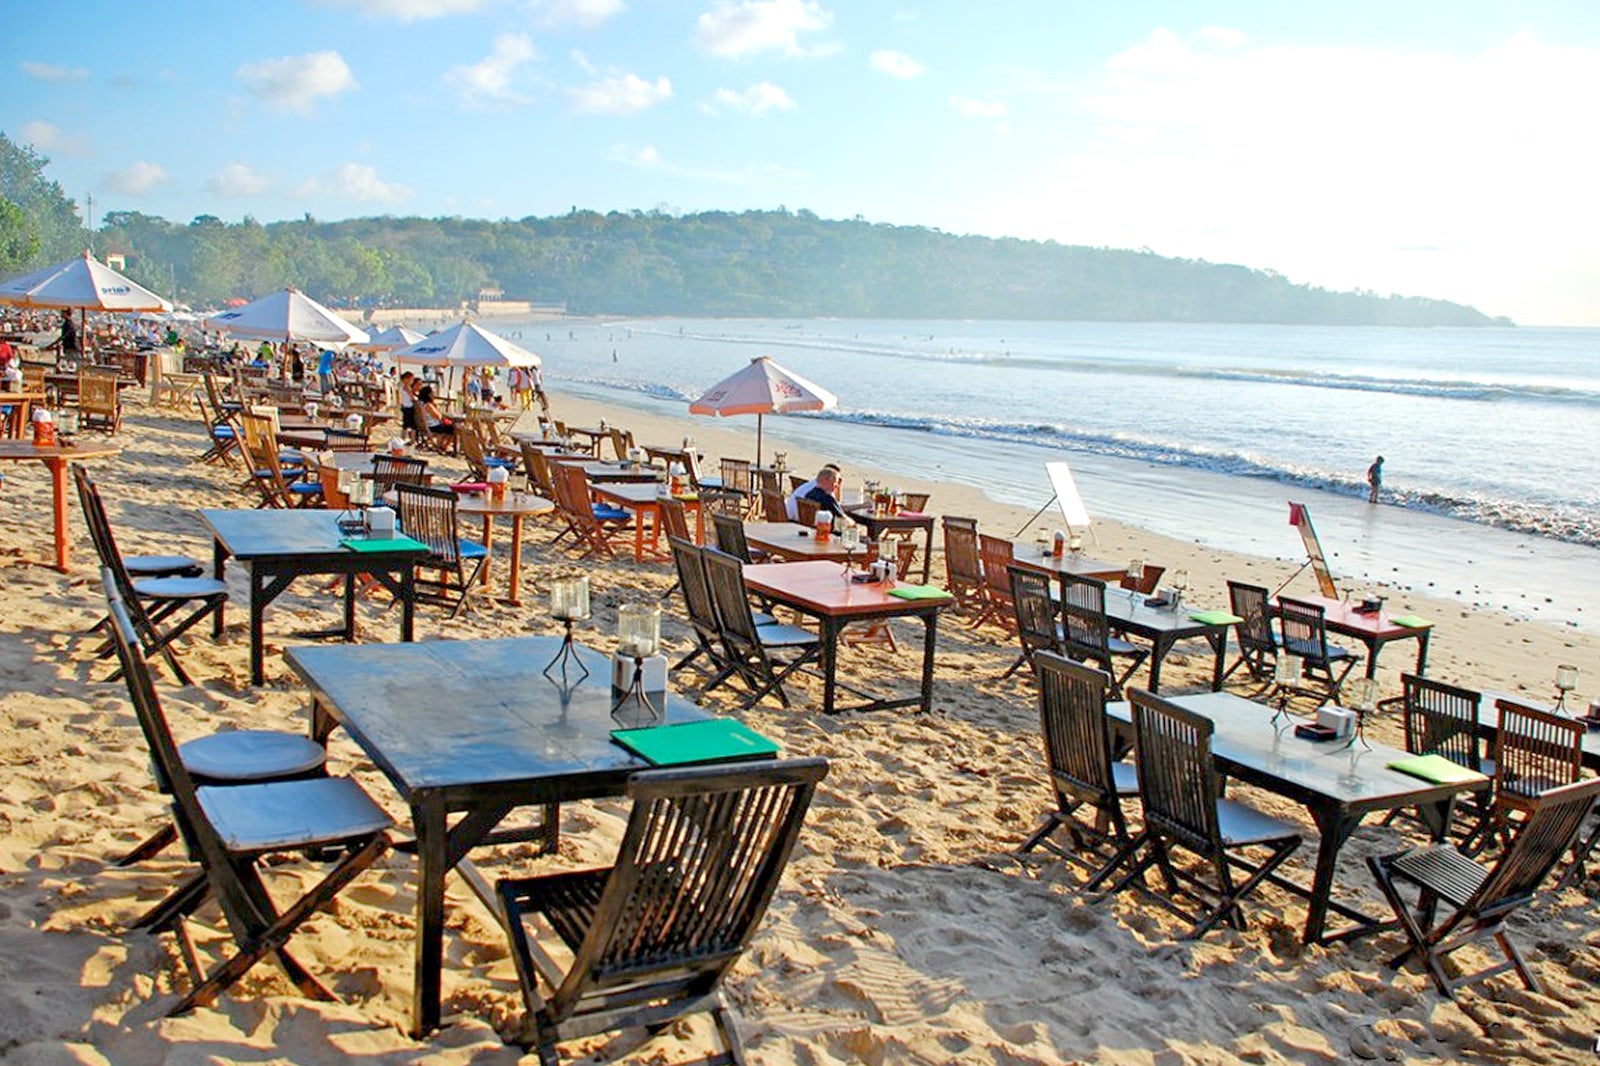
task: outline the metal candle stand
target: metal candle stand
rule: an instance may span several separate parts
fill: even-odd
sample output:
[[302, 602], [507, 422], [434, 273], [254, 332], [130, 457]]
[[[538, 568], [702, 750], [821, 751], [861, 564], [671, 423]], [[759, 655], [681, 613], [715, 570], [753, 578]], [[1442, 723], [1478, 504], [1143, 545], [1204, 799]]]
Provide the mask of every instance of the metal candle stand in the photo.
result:
[[568, 663], [574, 664], [581, 673], [577, 679], [579, 681], [586, 679], [590, 672], [575, 651], [573, 634], [575, 618], [567, 617], [562, 619], [565, 630], [562, 643], [556, 655], [543, 671], [544, 676], [554, 680], [550, 673], [559, 665], [561, 682], [564, 686], [572, 683], [568, 677]]

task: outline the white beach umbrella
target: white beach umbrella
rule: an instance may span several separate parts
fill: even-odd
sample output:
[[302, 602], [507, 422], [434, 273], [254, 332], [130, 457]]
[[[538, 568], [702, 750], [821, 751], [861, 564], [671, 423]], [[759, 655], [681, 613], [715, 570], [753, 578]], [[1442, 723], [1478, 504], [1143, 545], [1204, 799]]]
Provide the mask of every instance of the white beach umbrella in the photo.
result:
[[471, 322], [461, 322], [393, 352], [390, 356], [396, 364], [447, 367], [516, 367], [535, 368], [542, 364], [539, 356]]
[[352, 348], [363, 351], [379, 353], [407, 347], [424, 339], [425, 334], [397, 325], [372, 334], [366, 342], [353, 344]]
[[207, 328], [225, 332], [234, 337], [290, 342], [299, 341], [335, 346], [367, 341], [370, 335], [319, 303], [291, 287], [260, 298], [250, 303], [209, 316], [204, 321]]
[[172, 304], [95, 259], [87, 251], [81, 256], [0, 284], [0, 302], [30, 307], [89, 310], [109, 312], [172, 311]]
[[810, 381], [783, 368], [768, 357], [753, 358], [749, 365], [715, 385], [688, 407], [691, 414], [721, 416], [756, 414], [758, 419], [756, 464], [760, 466], [762, 441], [762, 419], [767, 412], [775, 414], [823, 410], [835, 407], [838, 401], [834, 394]]
[[20, 307], [50, 307], [78, 311], [78, 335], [83, 345], [89, 342], [89, 311], [171, 311], [172, 305], [137, 282], [124, 277], [85, 251], [82, 255], [0, 284], [0, 303], [16, 304]]

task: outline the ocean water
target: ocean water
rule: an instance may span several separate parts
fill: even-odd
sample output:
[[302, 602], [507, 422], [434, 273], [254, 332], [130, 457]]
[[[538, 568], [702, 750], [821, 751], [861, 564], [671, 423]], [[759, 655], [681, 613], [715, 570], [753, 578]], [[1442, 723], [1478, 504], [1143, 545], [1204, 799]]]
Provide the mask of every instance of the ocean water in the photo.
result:
[[[1050, 497], [1043, 462], [1069, 461], [1091, 512], [1201, 543], [1274, 557], [1298, 558], [1299, 544], [1285, 517], [1288, 498], [1308, 503], [1342, 585], [1380, 580], [1547, 620], [1600, 629], [1600, 329], [1443, 329], [1027, 322], [671, 319], [580, 323], [505, 323], [501, 330], [541, 354], [551, 386], [620, 405], [684, 415], [687, 402], [756, 355], [766, 355], [839, 394], [840, 407], [823, 415], [767, 418], [765, 438], [913, 474], [977, 484], [998, 500], [1039, 506]], [[1386, 457], [1384, 506], [1366, 505], [1364, 471], [1377, 453]]]

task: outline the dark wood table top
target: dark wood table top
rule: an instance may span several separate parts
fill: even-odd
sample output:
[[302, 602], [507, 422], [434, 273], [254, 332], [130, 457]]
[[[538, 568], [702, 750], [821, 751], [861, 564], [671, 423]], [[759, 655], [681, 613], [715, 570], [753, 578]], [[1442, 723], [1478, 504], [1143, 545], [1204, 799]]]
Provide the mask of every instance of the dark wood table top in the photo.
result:
[[1331, 632], [1365, 638], [1374, 638], [1384, 641], [1416, 637], [1432, 628], [1432, 623], [1422, 626], [1402, 626], [1395, 623], [1391, 614], [1385, 611], [1369, 613], [1358, 612], [1355, 608], [1360, 604], [1314, 595], [1292, 598], [1324, 607], [1324, 622]]
[[1120, 628], [1143, 636], [1152, 637], [1158, 634], [1171, 635], [1178, 639], [1190, 636], [1198, 636], [1214, 630], [1226, 631], [1228, 624], [1199, 622], [1190, 616], [1207, 610], [1203, 605], [1183, 602], [1177, 608], [1148, 606], [1144, 602], [1150, 598], [1146, 593], [1112, 587], [1105, 590], [1106, 613], [1115, 628]]
[[[309, 558], [350, 553], [341, 543], [348, 536], [337, 527], [340, 512], [328, 510], [207, 509], [200, 512], [202, 519], [229, 554], [241, 560], [284, 558]], [[392, 552], [365, 553], [373, 559], [389, 555], [407, 555], [422, 559], [427, 553], [425, 549], [399, 548]]]
[[[1316, 742], [1295, 736], [1293, 722], [1280, 729], [1271, 724], [1273, 709], [1228, 692], [1213, 692], [1170, 697], [1171, 701], [1212, 720], [1216, 727], [1213, 737], [1213, 757], [1231, 769], [1250, 771], [1257, 780], [1272, 779], [1283, 793], [1297, 799], [1317, 798], [1350, 808], [1381, 810], [1417, 804], [1458, 792], [1488, 788], [1487, 777], [1479, 784], [1440, 786], [1387, 767], [1389, 762], [1409, 757], [1405, 751], [1372, 741], [1370, 750], [1359, 741], [1347, 747], [1342, 741]], [[1132, 722], [1128, 703], [1109, 704], [1108, 713], [1119, 722]]]
[[935, 521], [935, 516], [930, 513], [905, 511], [881, 514], [874, 514], [871, 505], [863, 504], [843, 506], [847, 515], [871, 529], [924, 529], [931, 530]]
[[[417, 643], [290, 647], [284, 658], [407, 800], [418, 790], [479, 787], [493, 784], [563, 781], [569, 796], [615, 794], [626, 775], [649, 766], [610, 739], [611, 730], [639, 723], [614, 719], [609, 655], [577, 644], [574, 649], [591, 674], [568, 688], [542, 674], [561, 646], [559, 637], [520, 637], [465, 641], [431, 640]], [[688, 701], [668, 695], [663, 718], [667, 724], [706, 719], [710, 716]]]
[[838, 562], [818, 561], [746, 565], [743, 569], [747, 589], [816, 614], [829, 617], [884, 616], [919, 613], [949, 605], [953, 599], [948, 595], [935, 599], [912, 600], [888, 595], [894, 584], [858, 583], [846, 578], [844, 569]]

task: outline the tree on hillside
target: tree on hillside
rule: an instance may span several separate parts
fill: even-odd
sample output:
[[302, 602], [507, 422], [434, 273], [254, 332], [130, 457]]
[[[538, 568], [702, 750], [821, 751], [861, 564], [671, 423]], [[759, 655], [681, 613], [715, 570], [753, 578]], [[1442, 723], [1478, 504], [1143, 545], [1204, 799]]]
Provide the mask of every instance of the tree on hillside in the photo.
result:
[[[14, 205], [17, 213], [0, 206], [0, 272], [8, 273], [65, 259], [82, 251], [87, 246], [88, 236], [74, 202], [66, 196], [58, 182], [45, 179], [44, 170], [49, 160], [29, 147], [17, 144], [0, 132], [0, 203]], [[22, 254], [20, 261], [8, 257]]]

